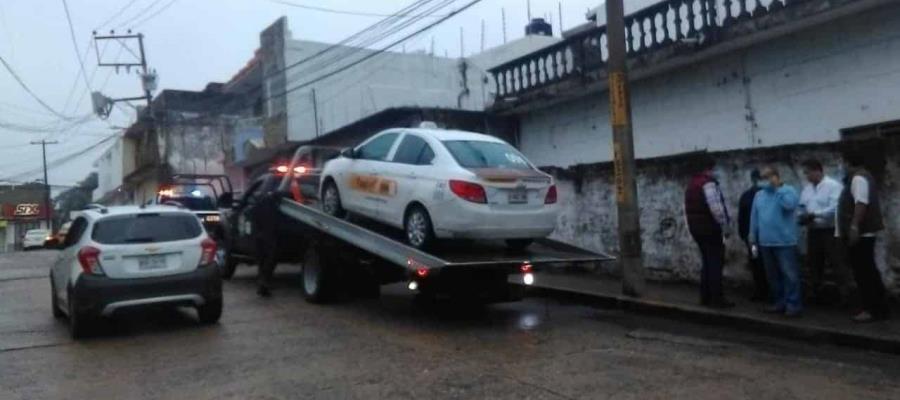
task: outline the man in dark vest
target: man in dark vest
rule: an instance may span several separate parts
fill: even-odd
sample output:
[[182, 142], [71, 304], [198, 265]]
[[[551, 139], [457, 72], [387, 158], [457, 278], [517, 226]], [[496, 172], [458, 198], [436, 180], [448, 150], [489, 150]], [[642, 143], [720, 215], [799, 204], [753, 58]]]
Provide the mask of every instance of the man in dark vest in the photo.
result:
[[878, 187], [872, 175], [865, 167], [865, 154], [855, 149], [846, 153], [844, 157], [847, 168], [847, 176], [838, 206], [836, 234], [848, 248], [848, 262], [852, 269], [862, 302], [862, 310], [852, 318], [857, 322], [870, 322], [888, 318], [889, 310], [884, 283], [875, 261], [874, 250], [877, 235], [884, 227], [880, 206]]
[[701, 305], [718, 308], [729, 308], [735, 305], [724, 297], [722, 284], [722, 274], [725, 248], [723, 239], [729, 235], [729, 226], [730, 220], [725, 201], [718, 182], [713, 176], [713, 169], [715, 164], [711, 157], [706, 156], [697, 164], [702, 170], [692, 177], [685, 192], [685, 211], [689, 230], [700, 250], [702, 262], [700, 296]]
[[739, 200], [738, 223], [738, 229], [740, 237], [745, 244], [747, 250], [748, 266], [752, 274], [754, 285], [754, 290], [750, 301], [766, 301], [769, 296], [769, 291], [766, 273], [761, 258], [758, 253], [753, 251], [749, 239], [750, 224], [753, 202], [757, 192], [761, 190], [760, 185], [761, 177], [758, 169], [753, 169], [751, 173], [751, 185], [742, 195]]

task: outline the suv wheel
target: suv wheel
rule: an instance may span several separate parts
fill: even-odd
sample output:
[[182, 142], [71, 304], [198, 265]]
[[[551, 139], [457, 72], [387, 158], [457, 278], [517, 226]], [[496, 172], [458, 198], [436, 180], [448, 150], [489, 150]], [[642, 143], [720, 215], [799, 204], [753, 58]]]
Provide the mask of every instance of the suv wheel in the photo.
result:
[[428, 212], [421, 206], [416, 205], [407, 212], [404, 223], [407, 241], [412, 246], [421, 250], [429, 248], [434, 244], [435, 238], [432, 223]]
[[70, 295], [68, 299], [68, 311], [69, 327], [70, 333], [73, 339], [78, 339], [86, 337], [93, 328], [93, 318], [83, 313], [76, 312], [77, 308], [76, 300]]
[[60, 319], [66, 315], [60, 309], [56, 290], [54, 280], [52, 273], [50, 274], [51, 296], [51, 300], [52, 314], [55, 319]]
[[198, 317], [199, 321], [203, 324], [207, 324], [208, 325], [217, 323], [222, 315], [223, 303], [222, 298], [212, 300], [208, 300], [201, 306], [197, 307]]
[[343, 209], [339, 191], [334, 181], [330, 180], [325, 183], [322, 193], [322, 210], [327, 214], [338, 218], [342, 218], [346, 215], [346, 211]]

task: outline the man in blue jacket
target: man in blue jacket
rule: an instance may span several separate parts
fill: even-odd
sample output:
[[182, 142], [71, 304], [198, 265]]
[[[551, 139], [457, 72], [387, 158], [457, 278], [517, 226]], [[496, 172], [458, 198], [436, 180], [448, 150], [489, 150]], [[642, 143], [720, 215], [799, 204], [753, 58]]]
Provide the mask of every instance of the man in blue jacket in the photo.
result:
[[757, 247], [765, 266], [772, 300], [772, 304], [766, 311], [774, 313], [783, 313], [787, 316], [793, 317], [800, 316], [803, 308], [802, 303], [800, 275], [797, 253], [798, 227], [796, 214], [799, 200], [796, 190], [782, 182], [779, 172], [772, 165], [762, 168], [763, 188], [756, 195], [752, 208], [750, 226], [750, 242]]

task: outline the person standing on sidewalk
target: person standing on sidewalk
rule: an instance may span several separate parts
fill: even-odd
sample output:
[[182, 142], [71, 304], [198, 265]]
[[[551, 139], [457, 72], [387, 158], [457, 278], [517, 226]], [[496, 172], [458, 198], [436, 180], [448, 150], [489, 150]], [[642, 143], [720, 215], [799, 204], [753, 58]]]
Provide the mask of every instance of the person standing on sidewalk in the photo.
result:
[[823, 282], [827, 265], [836, 272], [838, 258], [835, 251], [834, 230], [835, 215], [843, 187], [839, 182], [825, 175], [821, 162], [815, 159], [809, 159], [802, 163], [804, 174], [809, 183], [804, 187], [800, 197], [800, 224], [807, 226], [807, 265], [810, 272], [810, 287], [812, 296], [817, 300], [821, 300], [819, 295]]
[[836, 219], [837, 225], [836, 233], [848, 248], [849, 261], [862, 301], [862, 310], [852, 318], [857, 322], [870, 322], [888, 318], [889, 310], [885, 287], [875, 261], [874, 250], [877, 233], [884, 229], [877, 185], [871, 173], [864, 167], [865, 155], [861, 152], [851, 151], [844, 156], [848, 172], [849, 184], [846, 184], [840, 198]]
[[751, 173], [751, 187], [746, 190], [740, 198], [739, 203], [738, 226], [739, 234], [746, 247], [748, 260], [748, 266], [752, 274], [754, 285], [754, 289], [753, 294], [750, 299], [752, 301], [766, 301], [768, 298], [768, 284], [765, 269], [761, 260], [758, 254], [754, 254], [751, 247], [749, 239], [751, 213], [754, 199], [757, 193], [760, 189], [760, 173], [758, 169], [753, 169]]
[[723, 195], [720, 189], [718, 181], [713, 177], [713, 169], [715, 164], [711, 157], [704, 157], [700, 164], [702, 171], [693, 176], [685, 192], [685, 212], [689, 230], [699, 248], [702, 260], [700, 294], [700, 301], [702, 305], [718, 308], [729, 308], [735, 305], [726, 299], [723, 292], [722, 277], [725, 247], [723, 239], [729, 235], [729, 226], [730, 220]]
[[787, 316], [793, 317], [800, 316], [803, 310], [801, 292], [800, 272], [797, 257], [798, 230], [796, 212], [799, 200], [796, 190], [784, 184], [777, 169], [772, 166], [767, 166], [762, 169], [763, 189], [757, 193], [752, 208], [749, 237], [752, 246], [756, 246], [765, 266], [768, 279], [772, 304], [766, 311], [773, 313], [783, 313]]

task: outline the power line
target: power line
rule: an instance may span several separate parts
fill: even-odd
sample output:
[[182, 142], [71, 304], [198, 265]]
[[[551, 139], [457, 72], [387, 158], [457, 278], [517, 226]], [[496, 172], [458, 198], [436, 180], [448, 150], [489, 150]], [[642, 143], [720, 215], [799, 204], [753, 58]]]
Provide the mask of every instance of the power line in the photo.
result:
[[[298, 8], [328, 13], [357, 16], [378, 17], [390, 17], [399, 16], [396, 14], [386, 14], [362, 12], [342, 10], [316, 6], [305, 5], [283, 0], [268, 0], [275, 3], [276, 3]], [[427, 15], [430, 17], [440, 18], [446, 15]], [[400, 17], [405, 17], [406, 15], [401, 14]]]
[[13, 77], [22, 88], [36, 101], [44, 108], [54, 115], [62, 119], [72, 119], [74, 118], [64, 115], [51, 107], [43, 100], [32, 91], [19, 76], [15, 71], [6, 61], [1, 55], [0, 57], [0, 63], [2, 63], [5, 68]]
[[[64, 156], [50, 162], [48, 162], [48, 169], [52, 169], [61, 166], [95, 150], [99, 146], [119, 136], [119, 133], [117, 132], [102, 139], [76, 152]], [[43, 168], [39, 167], [1, 178], [0, 181], [15, 181], [19, 178], [40, 172]]]
[[270, 95], [267, 99], [275, 98], [285, 96], [290, 93], [311, 85], [322, 80], [338, 74], [389, 50], [390, 49], [426, 31], [473, 6], [483, 0], [473, 0], [459, 9], [452, 12], [446, 16], [415, 31], [393, 42], [379, 50], [373, 52], [351, 63], [313, 79], [288, 89], [276, 95]]
[[163, 12], [179, 0], [171, 0], [170, 2], [164, 5], [156, 11], [148, 16], [142, 19], [134, 24], [132, 25], [135, 27], [139, 26], [147, 22]]
[[78, 62], [82, 77], [85, 83], [88, 90], [91, 90], [91, 86], [86, 73], [85, 70], [84, 64], [80, 57], [81, 52], [80, 51], [77, 42], [73, 24], [71, 19], [71, 15], [66, 0], [61, 0], [63, 4], [73, 46], [75, 51], [76, 59]]
[[385, 24], [393, 24], [390, 20], [397, 19], [400, 15], [404, 15], [434, 0], [418, 0], [403, 8], [396, 13], [383, 20], [379, 21], [347, 37], [336, 44], [327, 47], [308, 57], [304, 58], [282, 68], [271, 72], [263, 76], [263, 80], [269, 79], [280, 73], [296, 67], [337, 49], [347, 46], [356, 39], [368, 33], [377, 29], [381, 29], [381, 26]]
[[97, 26], [94, 30], [98, 30], [107, 25], [119, 16], [125, 11], [133, 5], [137, 0], [131, 0], [115, 13], [111, 16], [105, 21]]
[[157, 5], [162, 0], [154, 0], [153, 2], [133, 16], [125, 21], [119, 24], [120, 28], [124, 27], [128, 25], [134, 21], [142, 17], [148, 11]]

